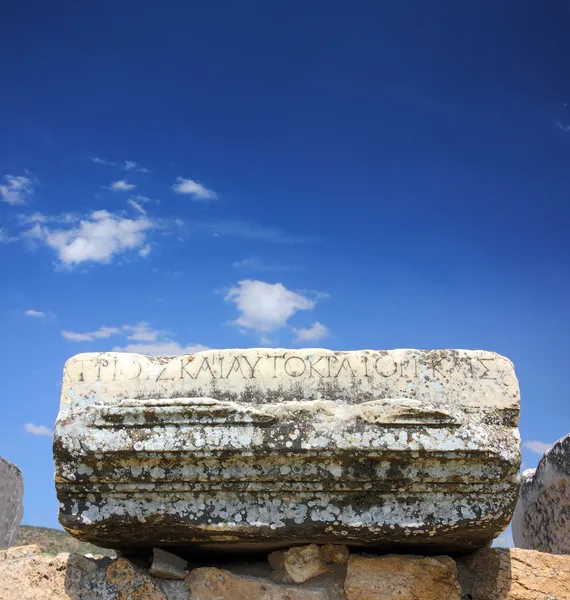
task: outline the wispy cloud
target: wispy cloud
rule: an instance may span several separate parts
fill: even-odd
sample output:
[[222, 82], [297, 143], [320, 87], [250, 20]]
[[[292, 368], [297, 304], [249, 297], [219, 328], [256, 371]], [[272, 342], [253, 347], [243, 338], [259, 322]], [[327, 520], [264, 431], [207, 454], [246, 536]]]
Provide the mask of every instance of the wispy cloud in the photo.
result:
[[552, 444], [547, 443], [540, 441], [534, 441], [524, 441], [522, 445], [526, 448], [535, 453], [539, 455], [542, 455], [549, 450], [552, 446]]
[[189, 178], [177, 177], [175, 182], [172, 186], [174, 192], [191, 196], [194, 200], [203, 201], [207, 201], [214, 200], [218, 197], [216, 193], [202, 184]]
[[316, 320], [309, 328], [294, 329], [296, 336], [296, 340], [294, 340], [298, 342], [317, 341], [326, 338], [329, 334], [328, 328]]
[[129, 251], [141, 251], [147, 244], [147, 238], [150, 231], [154, 226], [151, 220], [143, 216], [134, 219], [128, 218], [119, 213], [111, 213], [105, 210], [92, 211], [89, 216], [71, 224], [68, 228], [51, 228], [43, 222], [38, 221], [22, 235], [28, 240], [41, 242], [56, 252], [60, 263], [67, 266], [71, 266], [86, 262], [105, 263], [110, 263], [116, 255]]
[[232, 266], [238, 269], [246, 269], [260, 271], [290, 271], [291, 267], [287, 265], [279, 265], [275, 264], [267, 263], [253, 256], [252, 258], [240, 260], [233, 263], [232, 262]]
[[133, 171], [133, 170], [138, 172], [147, 173], [151, 171], [145, 167], [141, 167], [137, 162], [128, 160], [124, 162], [122, 169], [123, 167], [123, 170], [128, 171]]
[[45, 425], [36, 425], [32, 423], [26, 423], [24, 426], [25, 431], [33, 435], [42, 436], [49, 436], [49, 437], [53, 436], [53, 431]]
[[275, 228], [237, 220], [211, 219], [200, 221], [187, 221], [187, 227], [192, 229], [210, 232], [212, 234], [218, 236], [227, 236], [268, 242], [282, 244], [308, 244], [318, 242], [319, 238], [301, 236], [285, 233]]
[[134, 189], [137, 187], [135, 184], [129, 183], [125, 180], [119, 180], [112, 182], [108, 188], [114, 191], [129, 191]]
[[114, 347], [113, 351], [131, 352], [153, 356], [171, 356], [187, 354], [193, 354], [210, 348], [199, 344], [182, 345], [175, 341], [171, 340], [164, 340], [155, 342], [128, 344], [126, 346]]
[[127, 344], [119, 345], [112, 348], [113, 351], [130, 352], [151, 355], [162, 355], [169, 356], [181, 354], [192, 354], [199, 351], [208, 349], [208, 347], [201, 344], [181, 344], [173, 339], [167, 330], [153, 329], [149, 323], [144, 321], [133, 325], [124, 325], [117, 327], [110, 327], [104, 326], [95, 331], [81, 333], [69, 331], [62, 331], [62, 336], [70, 342], [91, 342], [101, 339], [106, 339], [112, 336], [121, 336]]
[[254, 280], [242, 280], [228, 290], [225, 299], [235, 303], [239, 314], [234, 324], [245, 329], [254, 330], [261, 333], [269, 333], [283, 327], [292, 315], [301, 310], [313, 310], [316, 302], [302, 295], [288, 289], [280, 283], [271, 284], [266, 282]]
[[103, 158], [97, 157], [91, 157], [91, 161], [95, 163], [96, 164], [100, 164], [104, 165], [115, 166], [116, 162], [108, 160]]
[[43, 318], [46, 316], [44, 312], [35, 310], [33, 309], [29, 309], [24, 312], [25, 316], [33, 318]]
[[81, 333], [64, 330], [60, 333], [66, 340], [76, 342], [90, 342], [99, 339], [105, 339], [115, 335], [121, 334], [121, 329], [116, 327], [111, 327], [103, 326], [98, 329], [90, 332]]
[[28, 177], [22, 176], [5, 175], [3, 179], [7, 182], [4, 184], [0, 184], [0, 199], [7, 203], [12, 205], [25, 204], [30, 197], [32, 196], [34, 191], [32, 181]]
[[129, 198], [127, 202], [128, 204], [141, 214], [146, 215], [147, 213], [146, 209], [144, 209], [140, 202], [132, 198]]
[[562, 131], [566, 133], [570, 132], [570, 124], [568, 125], [563, 125], [562, 123], [558, 122], [556, 124], [558, 128]]

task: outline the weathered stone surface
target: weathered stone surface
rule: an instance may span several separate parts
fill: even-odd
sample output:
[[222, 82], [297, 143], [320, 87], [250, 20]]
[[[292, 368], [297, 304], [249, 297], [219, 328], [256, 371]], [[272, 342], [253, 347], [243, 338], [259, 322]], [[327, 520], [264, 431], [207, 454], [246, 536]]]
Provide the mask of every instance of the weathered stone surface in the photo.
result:
[[136, 567], [128, 560], [120, 558], [110, 564], [106, 573], [106, 582], [111, 588], [111, 593], [115, 592], [118, 600], [168, 600], [162, 592], [152, 580], [147, 573]]
[[158, 548], [153, 548], [153, 558], [150, 570], [151, 575], [161, 578], [179, 580], [184, 580], [186, 576], [187, 561], [171, 553]]
[[308, 580], [328, 572], [328, 569], [320, 550], [316, 544], [294, 547], [284, 551], [276, 551], [270, 554], [268, 558], [269, 562], [274, 570], [273, 577], [276, 581], [288, 583], [302, 583]]
[[254, 349], [199, 352], [194, 355], [161, 358], [119, 353], [81, 354], [65, 364], [61, 406], [54, 438], [57, 490], [60, 503], [60, 522], [74, 536], [111, 548], [200, 545], [207, 549], [270, 549], [311, 542], [397, 548], [404, 546], [441, 552], [481, 547], [507, 525], [517, 498], [520, 456], [518, 429], [519, 391], [511, 361], [494, 353], [461, 350], [427, 351], [410, 350], [337, 352], [315, 349], [299, 350]]
[[461, 590], [457, 577], [457, 571], [455, 561], [447, 556], [425, 557], [409, 555], [390, 555], [379, 557], [365, 557], [352, 554], [349, 559], [344, 588], [347, 600], [460, 600]]
[[0, 600], [94, 600], [104, 599], [115, 600], [117, 599], [93, 593], [89, 581], [92, 576], [96, 575], [97, 563], [83, 556], [63, 553], [56, 556], [42, 556], [38, 545], [13, 548], [0, 553]]
[[459, 574], [465, 600], [570, 600], [570, 556], [554, 555], [530, 550], [493, 548], [481, 550], [465, 560], [459, 562]]
[[0, 549], [9, 547], [14, 544], [17, 538], [20, 524], [23, 514], [23, 479], [21, 471], [14, 465], [0, 456]]
[[236, 575], [228, 571], [216, 568], [200, 568], [192, 571], [188, 578], [188, 584], [191, 591], [192, 600], [337, 600], [338, 594], [333, 588], [326, 585], [311, 587], [303, 587], [276, 583], [270, 580]]
[[517, 548], [532, 549], [555, 554], [570, 554], [570, 434], [555, 443], [542, 457], [536, 469], [528, 469], [523, 473], [519, 498], [512, 521], [513, 540]]

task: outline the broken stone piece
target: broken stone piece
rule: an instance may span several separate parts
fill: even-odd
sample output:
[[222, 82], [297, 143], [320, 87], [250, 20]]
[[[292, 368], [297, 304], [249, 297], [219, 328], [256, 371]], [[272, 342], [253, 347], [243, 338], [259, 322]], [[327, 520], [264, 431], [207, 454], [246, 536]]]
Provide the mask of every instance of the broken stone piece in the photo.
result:
[[153, 576], [165, 579], [182, 580], [186, 578], [186, 573], [187, 561], [171, 553], [159, 548], [153, 548], [153, 558], [149, 573]]
[[275, 551], [268, 556], [269, 562], [274, 571], [272, 577], [277, 581], [288, 583], [302, 583], [310, 579], [327, 573], [328, 569], [319, 548], [315, 543], [309, 545], [293, 547], [285, 551]]
[[111, 563], [107, 569], [106, 574], [105, 581], [113, 587], [116, 594], [117, 600], [128, 600], [132, 599], [151, 600], [168, 600], [161, 590], [157, 586], [146, 572], [139, 568], [134, 566], [131, 562], [123, 558], [119, 558]]
[[520, 440], [518, 431], [519, 389], [511, 361], [493, 352], [462, 350], [333, 351], [321, 349], [254, 349], [246, 350], [210, 350], [182, 356], [155, 357], [126, 353], [87, 353], [72, 357], [65, 365], [60, 409], [55, 429], [54, 450], [60, 522], [71, 535], [106, 548], [137, 549], [192, 547], [220, 551], [267, 551], [313, 542], [317, 544], [339, 543], [392, 550], [425, 548], [429, 553], [471, 550], [484, 546], [508, 525], [518, 494]]
[[326, 544], [320, 548], [321, 554], [325, 563], [341, 564], [345, 564], [348, 560], [350, 554], [348, 549], [345, 545], [335, 544]]
[[429, 557], [398, 555], [390, 555], [378, 557], [366, 557], [350, 554], [344, 588], [347, 600], [428, 600], [461, 600], [461, 590], [457, 577], [457, 571], [455, 561], [448, 556]]
[[556, 554], [570, 554], [570, 434], [557, 441], [543, 456], [536, 469], [527, 469], [522, 475], [519, 496], [512, 522], [513, 541], [516, 547]]
[[20, 523], [23, 516], [23, 478], [20, 469], [8, 461], [0, 457], [0, 549], [7, 548], [13, 545], [16, 541], [18, 535]]
[[188, 583], [191, 593], [192, 600], [336, 600], [338, 596], [335, 590], [326, 586], [306, 587], [280, 584], [268, 579], [256, 578], [236, 575], [228, 571], [216, 568], [199, 568], [192, 571], [188, 578]]

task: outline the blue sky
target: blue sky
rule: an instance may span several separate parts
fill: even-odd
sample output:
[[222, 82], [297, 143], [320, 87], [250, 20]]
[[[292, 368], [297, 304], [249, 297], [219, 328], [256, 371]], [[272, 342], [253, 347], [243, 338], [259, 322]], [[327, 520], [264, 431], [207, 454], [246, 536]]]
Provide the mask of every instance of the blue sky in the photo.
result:
[[57, 415], [62, 365], [77, 352], [123, 348], [170, 353], [205, 347], [322, 346], [338, 349], [417, 347], [480, 348], [499, 352], [514, 360], [522, 391], [521, 429], [525, 467], [535, 466], [544, 448], [570, 431], [568, 400], [570, 265], [570, 78], [568, 72], [570, 4], [556, 1], [382, 2], [171, 2], [4, 2], [0, 24], [0, 265], [0, 368], [3, 418], [0, 422], [0, 454], [22, 467], [25, 478], [25, 524], [57, 526], [50, 433]]

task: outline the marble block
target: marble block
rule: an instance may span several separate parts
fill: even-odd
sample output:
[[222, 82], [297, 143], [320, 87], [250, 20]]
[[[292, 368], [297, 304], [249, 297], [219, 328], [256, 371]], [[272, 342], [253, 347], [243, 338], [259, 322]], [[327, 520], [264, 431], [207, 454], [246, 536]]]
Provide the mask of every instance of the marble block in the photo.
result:
[[91, 353], [74, 356], [65, 364], [60, 410], [55, 429], [54, 450], [60, 523], [74, 536], [112, 549], [191, 546], [215, 550], [268, 550], [304, 543], [339, 543], [354, 546], [442, 552], [473, 549], [484, 545], [507, 527], [518, 495], [520, 444], [518, 429], [519, 387], [511, 361], [497, 354], [483, 351], [449, 350], [333, 351], [321, 349], [210, 350], [176, 357], [152, 357], [126, 353]]

